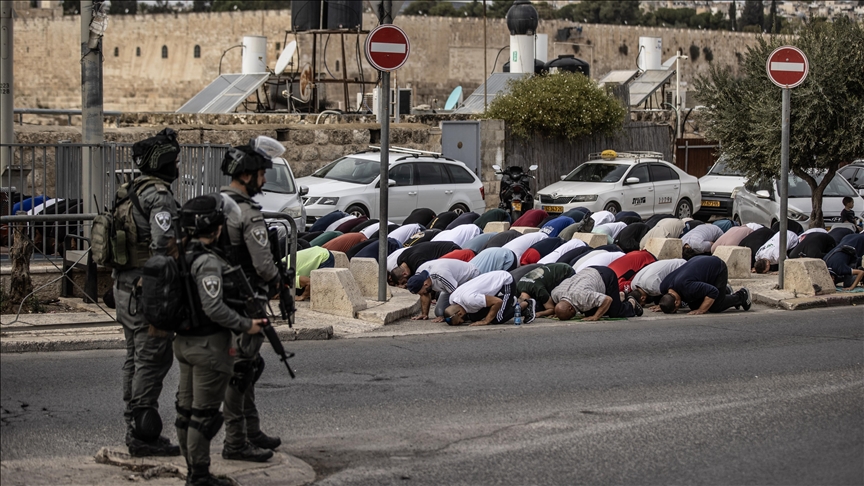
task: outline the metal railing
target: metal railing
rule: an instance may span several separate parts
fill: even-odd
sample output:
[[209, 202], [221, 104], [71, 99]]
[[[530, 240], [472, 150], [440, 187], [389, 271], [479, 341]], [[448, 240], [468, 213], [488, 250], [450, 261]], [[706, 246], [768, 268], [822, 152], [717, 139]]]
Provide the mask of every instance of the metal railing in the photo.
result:
[[[67, 126], [72, 126], [72, 116], [81, 116], [81, 110], [67, 109], [50, 109], [28, 108], [16, 108], [12, 111], [18, 116], [18, 121], [19, 125], [23, 125], [23, 115], [28, 114], [45, 116], [60, 115], [67, 116]], [[119, 111], [103, 111], [103, 117], [113, 117], [114, 119], [115, 126], [119, 127], [119, 121], [120, 117], [123, 113]]]

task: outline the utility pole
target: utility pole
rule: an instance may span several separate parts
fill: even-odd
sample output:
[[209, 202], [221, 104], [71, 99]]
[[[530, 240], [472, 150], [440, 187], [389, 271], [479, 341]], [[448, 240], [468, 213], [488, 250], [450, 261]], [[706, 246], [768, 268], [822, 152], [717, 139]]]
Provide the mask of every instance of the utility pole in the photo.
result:
[[[390, 119], [390, 72], [384, 71], [381, 74], [381, 84], [379, 102], [379, 118], [381, 125], [379, 194], [379, 264], [378, 301], [386, 301], [387, 279], [387, 256], [389, 185], [389, 141]], [[380, 24], [392, 24], [392, 1], [384, 0], [381, 5]]]
[[[85, 213], [97, 213], [104, 202], [105, 171], [101, 145], [104, 141], [102, 49], [102, 35], [107, 19], [101, 11], [104, 7], [101, 0], [81, 0], [80, 10], [81, 20], [81, 50], [82, 142], [85, 146], [82, 153], [82, 179], [81, 196], [83, 200]], [[94, 26], [94, 12], [96, 23], [105, 22]]]
[[[14, 50], [14, 39], [13, 35], [14, 17], [13, 2], [0, 2], [0, 144], [11, 144], [15, 142], [14, 133], [14, 72], [13, 68]], [[12, 147], [0, 148], [0, 177], [12, 162]]]

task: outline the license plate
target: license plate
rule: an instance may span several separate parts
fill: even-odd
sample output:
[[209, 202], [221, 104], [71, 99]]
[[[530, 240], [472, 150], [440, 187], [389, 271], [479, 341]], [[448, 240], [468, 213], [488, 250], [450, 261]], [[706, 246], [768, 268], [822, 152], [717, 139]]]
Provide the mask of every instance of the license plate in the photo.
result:
[[511, 204], [513, 210], [517, 211], [521, 211], [521, 202], [517, 201], [513, 201]]
[[543, 210], [547, 212], [558, 213], [563, 213], [563, 206], [543, 206]]
[[702, 202], [702, 206], [707, 207], [720, 207], [720, 201], [706, 200], [708, 201], [704, 200]]

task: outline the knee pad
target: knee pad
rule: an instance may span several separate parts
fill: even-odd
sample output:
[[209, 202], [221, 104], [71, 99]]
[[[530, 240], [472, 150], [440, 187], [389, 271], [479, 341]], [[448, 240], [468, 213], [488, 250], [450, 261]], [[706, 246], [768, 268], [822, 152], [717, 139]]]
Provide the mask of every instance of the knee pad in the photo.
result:
[[183, 408], [175, 403], [175, 407], [177, 414], [175, 421], [175, 427], [184, 430], [189, 428], [192, 413], [192, 409]]
[[132, 432], [134, 437], [145, 442], [152, 442], [159, 438], [162, 431], [163, 425], [162, 421], [157, 409], [150, 407], [144, 407], [133, 410]]
[[193, 420], [190, 422], [189, 426], [196, 429], [208, 440], [212, 440], [221, 428], [224, 422], [224, 416], [217, 407], [216, 409], [192, 409]]
[[265, 366], [265, 362], [262, 356], [258, 355], [255, 365], [255, 371], [252, 383], [257, 383], [263, 373]]

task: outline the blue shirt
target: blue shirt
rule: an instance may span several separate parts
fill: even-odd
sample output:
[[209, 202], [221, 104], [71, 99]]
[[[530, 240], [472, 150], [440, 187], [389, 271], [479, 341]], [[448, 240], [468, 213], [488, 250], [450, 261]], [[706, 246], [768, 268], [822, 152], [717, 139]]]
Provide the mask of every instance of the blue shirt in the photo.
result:
[[542, 227], [540, 231], [545, 233], [552, 237], [557, 237], [560, 232], [567, 227], [575, 223], [575, 222], [572, 218], [564, 216], [560, 216], [549, 221]]

